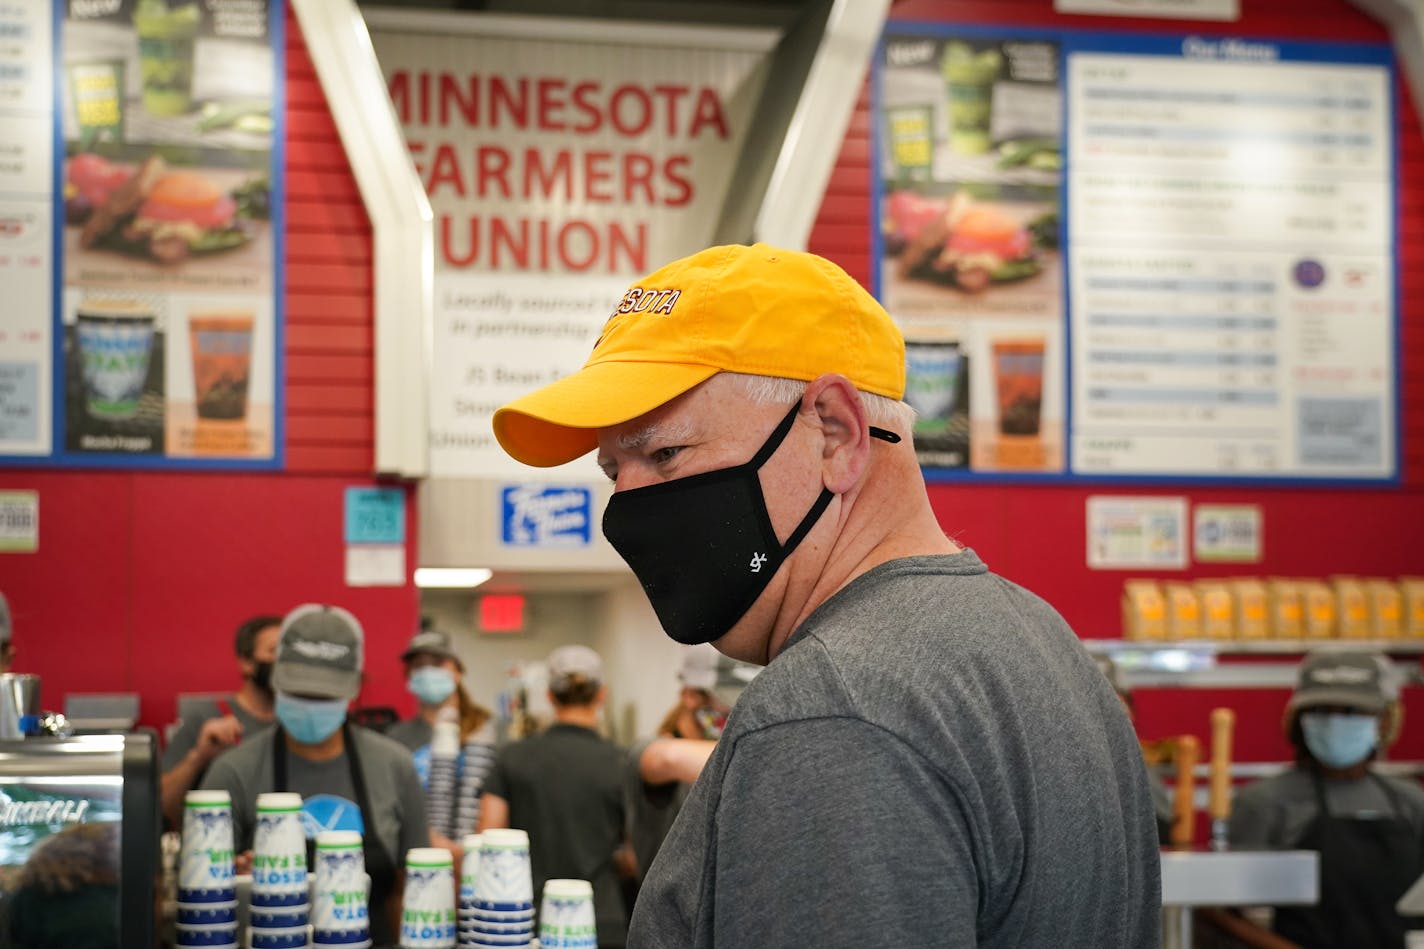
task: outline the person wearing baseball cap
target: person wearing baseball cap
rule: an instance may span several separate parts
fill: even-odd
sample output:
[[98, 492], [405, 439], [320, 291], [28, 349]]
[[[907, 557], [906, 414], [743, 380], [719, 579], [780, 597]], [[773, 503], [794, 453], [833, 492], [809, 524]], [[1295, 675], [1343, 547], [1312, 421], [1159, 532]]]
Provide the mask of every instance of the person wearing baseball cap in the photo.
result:
[[[448, 633], [430, 628], [416, 632], [401, 655], [408, 689], [419, 704], [415, 717], [395, 723], [384, 733], [409, 749], [423, 788], [428, 792], [431, 766], [431, 747], [435, 724], [445, 717], [459, 724], [459, 750], [456, 772], [461, 787], [479, 788], [493, 761], [496, 736], [491, 711], [475, 703], [461, 680], [466, 669], [454, 650]], [[464, 835], [474, 832], [478, 817], [477, 806], [466, 815], [467, 825], [444, 829], [431, 828], [433, 844], [454, 850]]]
[[1424, 869], [1424, 791], [1417, 783], [1379, 774], [1369, 766], [1397, 737], [1402, 721], [1399, 675], [1386, 657], [1374, 652], [1330, 648], [1315, 650], [1302, 661], [1283, 719], [1283, 729], [1296, 754], [1293, 768], [1242, 788], [1234, 799], [1229, 833], [1232, 847], [1309, 850], [1320, 852], [1320, 900], [1313, 906], [1276, 907], [1272, 925], [1276, 934], [1305, 949], [1403, 949], [1409, 928], [1394, 906]]
[[509, 827], [528, 831], [534, 892], [541, 893], [546, 880], [563, 878], [587, 880], [592, 884], [598, 947], [608, 949], [625, 946], [628, 918], [615, 864], [615, 854], [624, 843], [625, 815], [621, 781], [623, 751], [595, 731], [606, 695], [601, 656], [584, 645], [566, 645], [553, 650], [547, 658], [548, 694], [554, 710], [554, 723], [542, 732], [504, 746], [485, 782], [481, 805], [480, 830]]
[[390, 738], [347, 723], [347, 708], [361, 690], [365, 638], [359, 621], [346, 610], [332, 605], [308, 604], [296, 608], [283, 618], [272, 675], [277, 723], [214, 759], [201, 788], [227, 790], [231, 796], [236, 850], [249, 860], [256, 824], [256, 799], [261, 792], [294, 792], [302, 795], [310, 866], [316, 833], [325, 830], [354, 830], [362, 833], [366, 872], [371, 876], [370, 927], [374, 946], [388, 946], [395, 943], [404, 856], [408, 849], [429, 846], [428, 827], [420, 785], [407, 749]]
[[492, 430], [507, 454], [531, 466], [556, 466], [591, 452], [615, 489], [603, 517], [603, 534], [633, 570], [667, 635], [684, 644], [713, 643], [722, 654], [767, 667], [748, 687], [642, 887], [630, 931], [629, 945], [1023, 945], [1153, 947], [1160, 941], [1160, 858], [1147, 774], [1128, 718], [1076, 635], [1041, 598], [989, 572], [977, 555], [955, 543], [932, 508], [910, 437], [914, 412], [904, 403], [905, 349], [901, 331], [879, 303], [837, 265], [811, 254], [757, 244], [713, 247], [673, 262], [636, 282], [619, 300], [583, 368], [497, 409]]

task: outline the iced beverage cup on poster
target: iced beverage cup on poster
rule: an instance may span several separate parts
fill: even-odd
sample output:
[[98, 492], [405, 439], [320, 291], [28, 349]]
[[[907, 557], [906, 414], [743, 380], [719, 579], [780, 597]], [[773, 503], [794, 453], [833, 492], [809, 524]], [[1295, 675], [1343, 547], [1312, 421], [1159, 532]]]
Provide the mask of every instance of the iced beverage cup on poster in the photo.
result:
[[906, 385], [904, 400], [916, 410], [915, 430], [921, 434], [943, 431], [955, 411], [961, 371], [962, 359], [957, 342], [906, 342]]
[[97, 419], [129, 419], [137, 413], [148, 371], [154, 334], [155, 316], [153, 308], [134, 299], [87, 299], [78, 308], [76, 315], [76, 333], [88, 414]]
[[942, 73], [946, 82], [949, 110], [950, 142], [953, 152], [966, 155], [977, 155], [987, 153], [992, 145], [990, 133], [992, 92], [1003, 66], [1003, 57], [997, 48], [976, 49], [963, 41], [954, 40], [946, 43], [941, 62]]
[[236, 420], [246, 418], [254, 317], [249, 313], [220, 311], [190, 314], [189, 326], [195, 399], [198, 418], [212, 420]]
[[138, 0], [133, 15], [133, 23], [138, 40], [143, 109], [153, 116], [176, 116], [185, 114], [191, 110], [195, 42], [200, 14], [198, 2], [193, 0]]
[[1044, 344], [1042, 339], [997, 340], [993, 344], [993, 360], [998, 400], [1000, 434], [1034, 436], [1039, 435], [1044, 357]]

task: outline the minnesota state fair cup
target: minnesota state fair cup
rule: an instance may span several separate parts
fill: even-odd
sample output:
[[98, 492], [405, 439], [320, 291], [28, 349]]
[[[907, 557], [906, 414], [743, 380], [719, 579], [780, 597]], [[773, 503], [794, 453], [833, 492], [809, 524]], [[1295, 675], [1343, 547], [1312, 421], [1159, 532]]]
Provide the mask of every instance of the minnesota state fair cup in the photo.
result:
[[188, 791], [185, 799], [180, 857], [177, 903], [191, 907], [201, 904], [231, 904], [235, 901], [234, 842], [230, 795], [226, 791], [210, 790]]
[[[481, 836], [480, 856], [476, 879], [474, 909], [482, 913], [522, 915], [533, 910], [533, 890], [530, 864], [528, 835], [524, 830], [506, 829], [487, 829]], [[496, 917], [490, 921], [504, 921], [508, 918]]]
[[[252, 880], [253, 906], [283, 907], [289, 917], [296, 909], [306, 910], [308, 889], [305, 832], [301, 822], [302, 796], [294, 793], [266, 793], [258, 795], [256, 805], [257, 819], [254, 837]], [[294, 893], [302, 898], [298, 904], [289, 901]], [[292, 925], [306, 925], [306, 919]], [[280, 897], [268, 902], [269, 897]]]
[[400, 945], [405, 949], [455, 949], [456, 939], [455, 881], [452, 854], [443, 848], [414, 848], [407, 852], [405, 883], [400, 932]]
[[539, 936], [541, 949], [598, 949], [591, 882], [582, 880], [552, 879], [546, 882], [543, 890], [540, 917]]
[[471, 834], [463, 837], [461, 842], [463, 853], [459, 885], [459, 907], [462, 911], [473, 908], [480, 855], [481, 835]]
[[322, 947], [332, 946], [347, 949], [367, 949], [371, 945], [369, 930], [369, 886], [365, 868], [361, 834], [353, 831], [324, 831], [317, 836], [315, 862], [315, 891], [311, 914], [313, 946]]

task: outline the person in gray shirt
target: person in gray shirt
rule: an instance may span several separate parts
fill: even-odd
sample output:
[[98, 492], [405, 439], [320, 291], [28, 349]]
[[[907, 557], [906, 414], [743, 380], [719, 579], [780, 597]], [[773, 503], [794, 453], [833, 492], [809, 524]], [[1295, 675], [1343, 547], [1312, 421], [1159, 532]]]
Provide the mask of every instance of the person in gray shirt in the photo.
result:
[[235, 849], [248, 865], [255, 831], [257, 795], [269, 791], [296, 792], [303, 796], [302, 820], [308, 836], [308, 860], [310, 865], [315, 835], [324, 830], [354, 830], [363, 834], [365, 868], [371, 879], [369, 907], [371, 936], [374, 947], [393, 945], [396, 935], [404, 857], [409, 848], [429, 846], [429, 837], [423, 797], [409, 752], [393, 739], [346, 723], [347, 707], [359, 692], [363, 665], [363, 633], [356, 617], [339, 607], [311, 604], [296, 608], [284, 619], [272, 676], [277, 724], [213, 760], [201, 788], [228, 790], [232, 800]]
[[1305, 949], [1403, 949], [1409, 929], [1424, 929], [1424, 924], [1401, 917], [1393, 907], [1424, 870], [1424, 791], [1417, 783], [1376, 773], [1370, 762], [1397, 737], [1401, 719], [1398, 677], [1385, 656], [1376, 653], [1326, 648], [1304, 658], [1284, 719], [1284, 728], [1297, 756], [1293, 768], [1242, 788], [1234, 799], [1228, 839], [1236, 849], [1306, 849], [1320, 852], [1320, 899], [1316, 905], [1275, 908], [1272, 931]]
[[659, 269], [624, 294], [583, 369], [501, 407], [492, 423], [503, 449], [525, 463], [552, 467], [594, 450], [614, 489], [603, 520], [604, 535], [634, 570], [666, 632], [681, 643], [711, 642], [727, 656], [767, 666], [743, 694], [643, 885], [629, 935], [629, 947], [855, 946], [1152, 947], [1160, 944], [1160, 864], [1151, 796], [1139, 746], [1122, 706], [1065, 620], [1035, 595], [989, 572], [981, 559], [946, 536], [932, 509], [910, 440], [913, 413], [905, 404], [904, 338], [883, 308], [843, 271], [821, 257], [759, 245], [714, 247]]

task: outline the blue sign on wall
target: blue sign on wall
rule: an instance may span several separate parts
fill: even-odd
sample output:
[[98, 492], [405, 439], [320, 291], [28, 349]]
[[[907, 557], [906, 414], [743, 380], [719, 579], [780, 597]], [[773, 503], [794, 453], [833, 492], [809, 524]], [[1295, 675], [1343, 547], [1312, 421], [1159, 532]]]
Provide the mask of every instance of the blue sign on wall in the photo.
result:
[[542, 485], [508, 485], [502, 488], [502, 541], [505, 545], [519, 547], [577, 547], [590, 545], [592, 538], [592, 496], [589, 488]]

